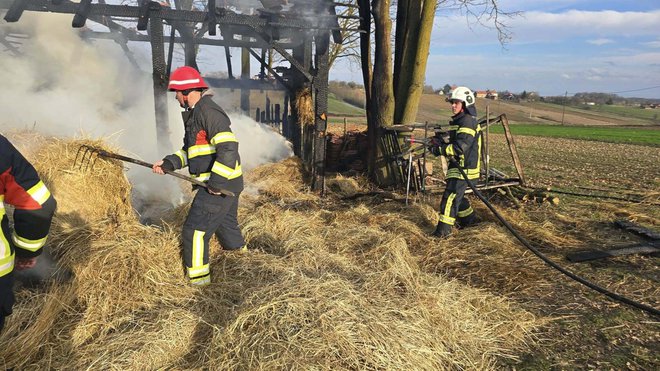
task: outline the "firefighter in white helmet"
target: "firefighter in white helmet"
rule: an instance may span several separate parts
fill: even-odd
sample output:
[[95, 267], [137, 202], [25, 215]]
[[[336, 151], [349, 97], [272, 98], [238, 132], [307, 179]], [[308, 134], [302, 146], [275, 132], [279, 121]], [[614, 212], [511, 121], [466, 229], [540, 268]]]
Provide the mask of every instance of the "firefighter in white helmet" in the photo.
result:
[[[191, 67], [185, 66], [177, 69], [171, 74], [168, 89], [175, 92], [177, 101], [184, 110], [182, 114], [185, 128], [184, 144], [181, 149], [153, 165], [153, 171], [163, 175], [165, 170], [174, 170], [187, 167], [193, 177], [206, 183], [206, 188], [194, 186], [198, 189], [183, 227], [183, 258], [186, 272], [191, 284], [198, 285], [210, 284], [209, 249], [210, 238], [215, 234], [224, 250], [244, 250], [246, 245], [238, 225], [237, 216], [239, 196], [243, 188], [243, 179], [237, 139], [230, 128], [231, 122], [225, 111], [212, 100], [212, 93], [198, 71]], [[232, 192], [235, 196], [222, 195], [222, 188]]]
[[476, 120], [475, 96], [471, 90], [465, 87], [458, 87], [451, 91], [447, 100], [451, 104], [452, 116], [450, 123], [449, 137], [447, 138], [438, 133], [433, 137], [431, 150], [437, 156], [441, 155], [453, 159], [449, 165], [446, 178], [446, 187], [441, 201], [439, 213], [439, 221], [433, 235], [442, 238], [448, 237], [452, 232], [453, 227], [464, 228], [477, 222], [477, 218], [468, 201], [464, 196], [468, 184], [460, 171], [459, 166], [471, 181], [480, 177], [481, 137], [481, 131]]

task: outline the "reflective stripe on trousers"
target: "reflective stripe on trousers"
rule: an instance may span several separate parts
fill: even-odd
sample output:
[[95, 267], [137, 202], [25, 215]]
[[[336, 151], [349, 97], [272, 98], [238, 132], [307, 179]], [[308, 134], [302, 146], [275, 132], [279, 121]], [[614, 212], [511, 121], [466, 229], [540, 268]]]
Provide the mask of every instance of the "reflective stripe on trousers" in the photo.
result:
[[205, 284], [210, 283], [209, 248], [210, 238], [215, 234], [223, 248], [229, 250], [243, 247], [245, 243], [237, 221], [238, 201], [240, 194], [233, 197], [227, 197], [211, 195], [204, 189], [198, 189], [183, 227], [183, 257], [188, 277], [193, 284]]

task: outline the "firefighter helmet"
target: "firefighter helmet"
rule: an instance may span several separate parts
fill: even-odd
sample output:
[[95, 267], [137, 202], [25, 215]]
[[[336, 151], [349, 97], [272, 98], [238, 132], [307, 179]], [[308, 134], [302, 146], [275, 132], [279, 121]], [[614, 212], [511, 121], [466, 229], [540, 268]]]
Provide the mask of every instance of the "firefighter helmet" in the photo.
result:
[[170, 77], [168, 88], [171, 91], [182, 91], [194, 89], [208, 89], [208, 86], [203, 79], [200, 74], [195, 68], [188, 66], [183, 66], [173, 71]]
[[466, 107], [475, 104], [475, 98], [473, 92], [469, 89], [465, 87], [457, 87], [450, 92], [447, 101], [458, 100], [464, 102]]

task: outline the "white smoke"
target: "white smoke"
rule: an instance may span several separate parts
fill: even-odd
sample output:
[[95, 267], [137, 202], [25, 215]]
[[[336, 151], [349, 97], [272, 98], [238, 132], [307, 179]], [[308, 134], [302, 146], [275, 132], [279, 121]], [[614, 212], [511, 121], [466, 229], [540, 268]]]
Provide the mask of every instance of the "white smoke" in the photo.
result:
[[4, 103], [0, 109], [0, 124], [5, 129], [33, 128], [45, 134], [67, 137], [84, 135], [92, 137], [111, 137], [118, 143], [112, 143], [142, 156], [151, 155], [155, 147], [155, 122], [152, 86], [149, 73], [138, 70], [131, 64], [117, 45], [107, 41], [83, 41], [70, 25], [70, 16], [26, 12], [18, 23], [7, 26], [16, 32], [21, 32], [32, 36], [22, 42], [20, 57], [5, 53], [0, 54], [0, 79], [5, 86], [0, 91], [0, 98]]
[[[151, 61], [147, 43], [140, 44], [147, 50], [134, 50], [139, 60], [149, 71], [142, 71], [131, 64], [121, 48], [110, 40], [81, 40], [77, 29], [71, 28], [71, 15], [25, 12], [18, 23], [0, 24], [0, 33], [29, 35], [19, 47], [20, 56], [7, 52], [0, 53], [0, 81], [4, 82], [0, 94], [0, 130], [34, 129], [44, 134], [62, 137], [81, 137], [104, 138], [126, 155], [152, 163], [180, 148], [184, 132], [178, 104], [174, 98], [167, 98], [171, 148], [168, 153], [157, 150], [153, 87], [150, 69]], [[266, 162], [276, 161], [292, 154], [286, 141], [277, 133], [245, 116], [233, 115], [233, 128], [240, 142], [239, 149], [244, 169], [248, 170]], [[181, 196], [174, 178], [155, 175], [147, 168], [127, 164], [130, 170], [128, 175], [137, 193], [149, 198], [159, 198], [171, 203], [181, 202]]]
[[286, 141], [286, 139], [269, 126], [264, 124], [258, 123], [251, 118], [240, 113], [228, 113], [232, 122], [231, 129], [235, 134], [239, 142], [239, 153], [241, 157], [242, 168], [248, 171], [262, 164], [267, 163], [276, 162], [293, 155], [290, 142]]
[[[11, 40], [20, 40], [18, 56], [7, 50], [0, 52], [0, 80], [2, 84], [0, 91], [0, 132], [30, 129], [44, 134], [65, 138], [103, 138], [123, 154], [152, 163], [181, 147], [184, 132], [178, 104], [175, 99], [168, 97], [170, 140], [174, 147], [168, 154], [157, 149], [155, 114], [150, 54], [148, 50], [134, 50], [139, 63], [148, 70], [143, 72], [132, 64], [118, 45], [109, 40], [82, 40], [77, 30], [71, 27], [71, 15], [25, 12], [18, 23], [8, 24], [0, 20], [0, 34]], [[153, 174], [148, 168], [127, 164], [129, 178], [133, 186], [133, 204], [142, 214], [143, 220], [148, 221], [159, 212], [185, 201], [179, 184], [174, 177]], [[244, 116], [233, 115], [233, 128], [240, 142], [239, 149], [246, 171], [266, 162], [276, 161], [292, 154], [285, 140], [272, 130]], [[56, 265], [46, 252], [36, 268], [17, 274], [19, 279], [27, 283], [57, 276]], [[12, 37], [26, 35], [25, 39]]]

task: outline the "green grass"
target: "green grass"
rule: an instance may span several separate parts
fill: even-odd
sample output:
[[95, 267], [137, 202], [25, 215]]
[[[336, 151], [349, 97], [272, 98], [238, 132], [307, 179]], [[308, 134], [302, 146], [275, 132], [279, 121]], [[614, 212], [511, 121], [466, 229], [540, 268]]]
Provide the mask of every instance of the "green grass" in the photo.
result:
[[340, 116], [362, 116], [366, 115], [365, 110], [345, 102], [341, 100], [336, 98], [334, 94], [329, 94], [328, 101], [328, 110], [329, 114]]
[[[585, 127], [535, 124], [516, 124], [510, 126], [513, 135], [522, 135], [576, 139], [616, 143], [635, 144], [660, 147], [660, 129], [644, 128], [599, 127]], [[503, 128], [500, 126], [493, 126], [489, 129], [494, 133], [503, 133]]]
[[[583, 105], [567, 105], [565, 108], [567, 112], [579, 113], [583, 113], [587, 115], [594, 114], [605, 114], [612, 117], [612, 115], [621, 117], [623, 119], [631, 119], [647, 121], [652, 124], [655, 123], [660, 123], [660, 109], [642, 109], [638, 107], [618, 105], [604, 105], [600, 104], [595, 106]], [[556, 111], [564, 109], [560, 104], [536, 102], [535, 105], [542, 107], [553, 107]]]
[[593, 106], [585, 106], [585, 109], [589, 111], [599, 112], [610, 113], [625, 117], [635, 118], [647, 120], [655, 122], [660, 122], [660, 109], [642, 109], [638, 107], [623, 106], [611, 105], [597, 105]]

